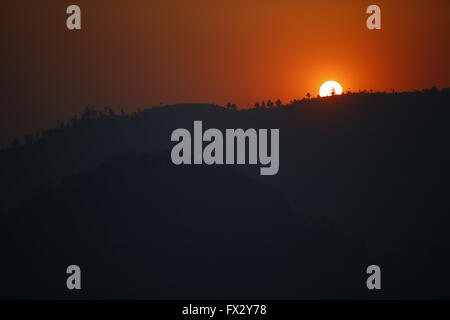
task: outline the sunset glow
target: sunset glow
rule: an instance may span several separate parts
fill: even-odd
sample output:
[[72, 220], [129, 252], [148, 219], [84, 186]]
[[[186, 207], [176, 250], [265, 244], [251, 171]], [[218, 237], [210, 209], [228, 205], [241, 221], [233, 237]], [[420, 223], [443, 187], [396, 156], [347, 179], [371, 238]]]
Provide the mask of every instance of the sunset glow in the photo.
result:
[[[108, 106], [117, 112], [122, 108], [129, 113], [150, 106], [191, 102], [213, 103], [224, 106], [229, 102], [236, 105], [238, 110], [250, 108], [257, 102], [280, 99], [284, 103], [310, 95], [316, 97], [322, 84], [328, 80], [336, 80], [347, 91], [405, 91], [432, 87], [445, 88], [450, 83], [450, 37], [449, 0], [421, 1], [417, 0], [364, 2], [359, 0], [337, 1], [246, 0], [240, 1], [171, 0], [167, 1], [135, 1], [132, 6], [126, 1], [76, 1], [82, 10], [82, 30], [68, 30], [66, 26], [66, 6], [56, 1], [3, 0], [1, 13], [2, 29], [8, 35], [8, 50], [2, 50], [3, 61], [8, 61], [2, 68], [2, 94], [0, 98], [0, 145], [7, 145], [15, 138], [55, 125], [59, 120], [67, 123], [75, 113], [80, 114], [87, 105]], [[382, 30], [369, 30], [365, 21], [371, 16], [366, 12], [370, 3], [382, 8]], [[42, 106], [42, 110], [36, 111], [36, 105]]]

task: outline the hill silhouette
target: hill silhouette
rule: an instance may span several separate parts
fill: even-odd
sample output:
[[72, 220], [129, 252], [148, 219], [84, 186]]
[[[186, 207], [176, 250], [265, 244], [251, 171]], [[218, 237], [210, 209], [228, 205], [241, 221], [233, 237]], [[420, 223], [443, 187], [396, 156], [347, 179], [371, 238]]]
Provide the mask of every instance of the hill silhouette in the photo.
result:
[[[2, 285], [3, 293], [10, 297], [55, 298], [221, 298], [292, 298], [312, 295], [330, 297], [338, 284], [354, 279], [343, 292], [347, 296], [356, 295], [358, 291], [357, 268], [361, 253], [355, 245], [349, 246], [343, 238], [319, 229], [314, 230], [296, 217], [280, 193], [251, 179], [232, 168], [175, 167], [169, 163], [169, 154], [126, 154], [114, 157], [97, 167], [65, 180], [58, 185], [43, 187], [7, 218], [7, 229], [2, 242], [9, 246], [1, 252], [11, 258], [3, 264], [3, 274], [9, 275]], [[84, 289], [78, 296], [64, 290], [65, 282], [61, 276], [66, 267], [75, 262], [86, 271]], [[333, 261], [343, 266], [336, 270], [327, 266]], [[358, 255], [358, 259], [347, 260], [353, 253]]]
[[[275, 107], [236, 111], [218, 106], [194, 104], [160, 107], [133, 114], [115, 114], [110, 109], [101, 115], [89, 108], [82, 118], [74, 120], [60, 128], [45, 131], [39, 140], [0, 151], [0, 179], [3, 250], [7, 262], [2, 265], [10, 282], [0, 294], [67, 297], [58, 272], [76, 256], [93, 272], [88, 297], [248, 297], [252, 298], [305, 297], [380, 297], [419, 298], [448, 297], [450, 258], [448, 183], [449, 179], [450, 91], [433, 89], [418, 92], [392, 93], [353, 93], [321, 99], [304, 99]], [[177, 128], [191, 128], [194, 120], [202, 120], [205, 127], [224, 128], [280, 128], [280, 170], [277, 176], [259, 177], [256, 167], [173, 167], [166, 152], [171, 148], [170, 133]], [[370, 264], [379, 264], [383, 271], [383, 293], [371, 295], [365, 287], [365, 268]], [[41, 261], [43, 267], [29, 272], [30, 261]], [[187, 247], [196, 248], [200, 256], [187, 257]], [[252, 254], [248, 256], [241, 244], [249, 242]], [[43, 279], [49, 279], [45, 290], [42, 285]]]

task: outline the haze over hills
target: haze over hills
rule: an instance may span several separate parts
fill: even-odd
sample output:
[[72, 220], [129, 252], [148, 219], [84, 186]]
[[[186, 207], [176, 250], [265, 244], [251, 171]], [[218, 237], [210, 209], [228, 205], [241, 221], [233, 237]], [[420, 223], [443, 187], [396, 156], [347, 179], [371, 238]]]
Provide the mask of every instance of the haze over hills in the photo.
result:
[[[358, 93], [319, 99], [307, 99], [274, 108], [234, 111], [213, 105], [175, 105], [155, 108], [131, 115], [116, 114], [106, 108], [101, 116], [89, 107], [81, 119], [75, 119], [63, 127], [44, 131], [41, 139], [0, 151], [0, 180], [3, 250], [8, 262], [2, 266], [5, 273], [11, 275], [8, 284], [18, 298], [25, 293], [20, 286], [30, 282], [30, 294], [39, 297], [60, 297], [59, 282], [54, 274], [74, 257], [92, 270], [92, 287], [86, 297], [132, 296], [141, 297], [237, 297], [271, 298], [328, 297], [369, 297], [365, 287], [365, 268], [370, 264], [382, 264], [386, 286], [381, 297], [448, 297], [450, 258], [448, 183], [449, 179], [450, 89], [399, 93]], [[202, 120], [205, 128], [280, 128], [280, 170], [278, 175], [260, 177], [255, 166], [189, 167], [172, 165], [168, 152], [173, 145], [169, 135], [176, 128], [192, 128], [193, 120]], [[26, 265], [28, 260], [41, 261], [43, 267], [27, 274]], [[43, 278], [50, 280], [47, 289], [42, 289]], [[116, 282], [109, 281], [117, 275]]]

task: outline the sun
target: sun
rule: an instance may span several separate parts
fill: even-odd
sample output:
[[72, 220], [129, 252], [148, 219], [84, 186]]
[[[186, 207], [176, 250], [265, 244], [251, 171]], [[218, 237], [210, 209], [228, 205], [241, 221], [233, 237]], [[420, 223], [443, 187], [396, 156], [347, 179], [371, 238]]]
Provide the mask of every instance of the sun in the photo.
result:
[[324, 83], [323, 83], [321, 87], [320, 86], [320, 91], [319, 93], [321, 97], [331, 96], [337, 94], [335, 95], [339, 95], [343, 93], [342, 87], [341, 86], [338, 82], [334, 81], [328, 81]]

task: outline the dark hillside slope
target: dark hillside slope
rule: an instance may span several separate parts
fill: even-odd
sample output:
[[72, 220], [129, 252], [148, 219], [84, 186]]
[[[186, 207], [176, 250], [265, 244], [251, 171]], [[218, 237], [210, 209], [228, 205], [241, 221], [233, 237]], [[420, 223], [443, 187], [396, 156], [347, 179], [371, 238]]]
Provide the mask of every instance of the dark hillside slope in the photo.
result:
[[[360, 296], [360, 270], [366, 263], [361, 246], [322, 229], [314, 230], [295, 216], [280, 193], [266, 187], [230, 168], [175, 167], [168, 164], [168, 155], [140, 155], [128, 154], [115, 157], [99, 167], [65, 180], [60, 185], [44, 187], [19, 208], [7, 216], [2, 227], [2, 254], [9, 258], [2, 262], [2, 294], [7, 297], [58, 298], [273, 298]], [[82, 268], [84, 289], [78, 294], [65, 289], [65, 268], [71, 264], [77, 264]]]
[[[258, 244], [274, 242], [271, 262], [281, 260], [279, 265], [267, 264], [268, 271], [284, 265], [283, 278], [274, 277], [272, 283], [253, 280], [252, 290], [240, 290], [244, 296], [273, 296], [318, 297], [321, 293], [331, 297], [358, 296], [363, 289], [367, 263], [382, 265], [384, 286], [382, 297], [450, 297], [450, 204], [449, 200], [450, 162], [450, 89], [400, 93], [357, 93], [321, 99], [301, 100], [275, 109], [230, 111], [218, 106], [190, 104], [156, 108], [135, 114], [86, 117], [63, 128], [47, 131], [40, 140], [24, 146], [0, 152], [0, 208], [5, 232], [21, 235], [19, 245], [29, 249], [28, 244], [40, 241], [42, 234], [28, 229], [43, 223], [52, 225], [52, 245], [64, 243], [56, 239], [65, 235], [64, 227], [73, 218], [79, 235], [91, 239], [108, 232], [105, 226], [114, 221], [130, 230], [149, 225], [136, 218], [124, 219], [124, 213], [155, 219], [174, 216], [166, 213], [165, 204], [174, 212], [189, 211], [193, 220], [176, 219], [179, 229], [195, 220], [198, 226], [230, 220], [235, 228], [248, 229], [249, 221], [261, 223]], [[174, 167], [168, 158], [159, 158], [155, 166], [146, 164], [146, 158], [121, 158], [121, 154], [165, 152], [171, 148], [170, 135], [176, 127], [192, 130], [193, 120], [202, 120], [204, 128], [280, 128], [280, 172], [275, 176], [259, 176], [259, 166], [225, 167]], [[222, 245], [221, 238], [229, 236], [223, 231], [205, 236], [213, 247]], [[123, 261], [137, 261], [136, 266], [148, 266], [126, 249], [122, 248]], [[2, 243], [9, 248], [4, 260], [15, 266], [16, 254], [6, 239]], [[219, 214], [213, 221], [201, 217], [209, 217], [202, 205]], [[184, 290], [167, 290], [160, 296], [167, 296]], [[270, 286], [254, 294], [261, 282]], [[125, 238], [133, 232], [118, 228]], [[172, 230], [170, 220], [160, 230]], [[206, 291], [199, 290], [191, 296], [203, 296]], [[20, 263], [26, 268], [30, 261], [23, 258]], [[291, 250], [276, 255], [276, 248]], [[18, 222], [22, 227], [24, 233], [17, 232]], [[213, 255], [215, 262], [226, 258]], [[143, 177], [132, 170], [139, 167]], [[258, 212], [262, 213], [260, 221], [254, 217]], [[99, 283], [97, 294], [104, 294]], [[99, 185], [96, 181], [110, 181]]]

